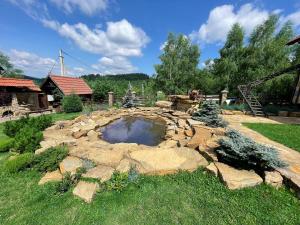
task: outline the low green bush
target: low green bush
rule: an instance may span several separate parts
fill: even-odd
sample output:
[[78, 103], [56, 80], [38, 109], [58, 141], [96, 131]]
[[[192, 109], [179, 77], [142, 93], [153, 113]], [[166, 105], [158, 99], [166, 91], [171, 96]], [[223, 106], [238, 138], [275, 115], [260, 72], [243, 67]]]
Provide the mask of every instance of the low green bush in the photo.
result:
[[29, 168], [34, 156], [34, 154], [30, 153], [26, 153], [18, 155], [11, 159], [8, 159], [5, 163], [4, 167], [6, 171], [10, 173], [14, 173], [25, 170], [25, 169]]
[[110, 180], [106, 181], [103, 185], [103, 189], [109, 191], [113, 191], [120, 192], [124, 190], [129, 184], [138, 184], [139, 178], [140, 178], [139, 174], [136, 169], [136, 167], [131, 167], [128, 173], [121, 173], [117, 171], [113, 173], [113, 174]]
[[43, 139], [43, 133], [36, 128], [35, 127], [31, 127], [27, 125], [27, 126], [24, 127], [16, 134], [14, 144], [14, 151], [18, 152], [19, 153], [29, 152], [33, 152], [37, 149], [38, 149], [40, 141]]
[[70, 94], [72, 95], [64, 96], [64, 97], [62, 101], [62, 105], [63, 111], [67, 113], [76, 112], [81, 112], [83, 109], [83, 105], [81, 100], [79, 96], [75, 94]]
[[16, 136], [19, 131], [26, 126], [33, 127], [31, 128], [36, 128], [37, 130], [42, 131], [48, 127], [52, 125], [52, 117], [47, 115], [48, 116], [43, 115], [42, 116], [34, 117], [28, 118], [30, 117], [22, 117], [18, 120], [10, 121], [8, 121], [4, 123], [4, 132], [7, 136], [12, 137]]
[[244, 104], [234, 104], [226, 105], [228, 104], [223, 104], [222, 107], [222, 109], [229, 110], [244, 111], [248, 111], [249, 109], [248, 105]]
[[219, 161], [225, 162], [236, 167], [247, 169], [253, 169], [257, 171], [272, 170], [276, 168], [284, 167], [287, 165], [282, 161], [278, 158], [278, 152], [274, 148], [262, 145], [255, 142], [251, 139], [246, 137], [234, 130], [229, 130], [226, 134], [227, 137], [218, 141], [220, 145], [216, 150]]
[[222, 120], [222, 119], [218, 114], [220, 113], [220, 109], [218, 104], [212, 101], [207, 101], [203, 102], [201, 107], [198, 111], [193, 114], [192, 119], [200, 121], [205, 123], [205, 125], [212, 127], [225, 127], [227, 126], [227, 122]]
[[0, 152], [6, 152], [8, 151], [13, 147], [14, 143], [14, 139], [12, 138], [6, 138], [8, 139], [1, 140], [0, 143]]
[[59, 165], [60, 162], [67, 156], [68, 152], [67, 148], [65, 147], [52, 147], [41, 153], [35, 156], [32, 162], [32, 168], [38, 171], [42, 172], [53, 171], [57, 169]]

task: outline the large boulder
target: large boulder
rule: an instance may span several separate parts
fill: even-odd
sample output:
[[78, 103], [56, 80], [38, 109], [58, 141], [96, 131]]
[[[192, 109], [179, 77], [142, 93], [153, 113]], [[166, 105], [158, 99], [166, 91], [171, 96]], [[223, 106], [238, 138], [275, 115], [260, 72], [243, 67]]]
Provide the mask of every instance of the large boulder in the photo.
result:
[[129, 154], [131, 159], [138, 163], [137, 168], [141, 173], [150, 174], [156, 174], [161, 175], [165, 174], [174, 173], [180, 170], [185, 170], [192, 171], [196, 170], [200, 166], [204, 166], [209, 165], [205, 158], [202, 157], [199, 153], [192, 149], [186, 148], [182, 148], [161, 148], [145, 150], [135, 151]]
[[41, 185], [42, 185], [48, 182], [52, 182], [61, 181], [62, 179], [62, 175], [58, 169], [56, 170], [51, 172], [47, 172], [41, 179], [38, 184]]
[[81, 176], [88, 178], [93, 178], [98, 179], [102, 182], [104, 182], [110, 179], [112, 175], [115, 170], [114, 168], [106, 166], [100, 165], [97, 166], [89, 170], [84, 174]]
[[77, 169], [83, 167], [83, 163], [81, 159], [76, 157], [71, 156], [67, 156], [59, 165], [60, 171], [62, 174], [69, 172], [72, 174], [75, 174]]
[[191, 140], [188, 142], [187, 147], [194, 148], [198, 147], [199, 145], [206, 146], [208, 140], [212, 138], [213, 136], [213, 131], [209, 128], [205, 126], [193, 126], [195, 133]]
[[237, 169], [225, 164], [219, 162], [215, 162], [215, 166], [217, 167], [219, 175], [221, 179], [229, 189], [233, 190], [234, 189], [240, 189], [242, 188], [255, 186], [261, 184], [263, 181], [263, 179], [253, 171], [243, 170]]
[[162, 108], [172, 109], [171, 108], [173, 103], [169, 101], [157, 101], [155, 104], [155, 106]]
[[93, 199], [96, 193], [99, 188], [99, 184], [98, 183], [94, 183], [82, 181], [79, 181], [79, 182], [76, 186], [73, 191], [73, 195], [77, 196], [85, 201], [85, 202], [90, 203]]

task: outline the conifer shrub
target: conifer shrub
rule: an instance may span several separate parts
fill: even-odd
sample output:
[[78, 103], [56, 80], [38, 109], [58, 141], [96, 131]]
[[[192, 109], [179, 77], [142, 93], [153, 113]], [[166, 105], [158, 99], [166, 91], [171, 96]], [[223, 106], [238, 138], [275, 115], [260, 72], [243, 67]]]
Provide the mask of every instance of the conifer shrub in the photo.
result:
[[219, 117], [220, 109], [218, 104], [212, 101], [206, 101], [204, 102], [203, 102], [201, 107], [198, 111], [193, 114], [192, 119], [200, 121], [205, 123], [205, 125], [212, 127], [225, 127], [227, 126], [227, 122], [221, 119], [223, 118]]
[[8, 151], [13, 147], [14, 143], [14, 139], [12, 138], [6, 138], [8, 139], [1, 140], [0, 143], [0, 152], [6, 152]]
[[58, 146], [60, 147], [52, 147], [41, 153], [35, 156], [32, 162], [32, 168], [38, 171], [43, 172], [48, 172], [56, 170], [58, 167], [60, 162], [67, 156], [68, 152], [67, 148], [63, 146]]
[[43, 133], [36, 128], [27, 125], [27, 126], [24, 127], [16, 134], [13, 148], [15, 149], [13, 150], [19, 153], [30, 152], [34, 152], [40, 146], [39, 144], [41, 140], [42, 142], [43, 137]]
[[226, 132], [226, 138], [218, 140], [220, 145], [216, 150], [217, 154], [219, 160], [226, 163], [239, 168], [249, 169], [253, 169], [257, 171], [273, 170], [276, 168], [284, 167], [287, 165], [279, 159], [277, 150], [271, 147], [259, 144], [255, 142], [251, 139], [242, 135], [238, 132], [234, 130], [230, 130]]
[[11, 159], [9, 159], [5, 162], [4, 167], [7, 172], [12, 173], [16, 173], [24, 170], [30, 167], [30, 165], [33, 159], [34, 155], [33, 153], [26, 153], [18, 155]]
[[72, 95], [64, 96], [64, 97], [62, 101], [62, 105], [63, 111], [67, 113], [76, 112], [81, 112], [83, 109], [83, 105], [81, 100], [79, 96], [75, 94], [70, 94]]

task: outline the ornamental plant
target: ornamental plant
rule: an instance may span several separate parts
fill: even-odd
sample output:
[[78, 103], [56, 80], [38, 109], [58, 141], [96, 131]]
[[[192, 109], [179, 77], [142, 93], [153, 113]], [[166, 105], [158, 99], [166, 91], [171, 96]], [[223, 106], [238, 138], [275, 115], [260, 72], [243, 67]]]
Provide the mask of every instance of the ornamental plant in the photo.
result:
[[67, 113], [76, 112], [81, 112], [83, 109], [83, 105], [81, 100], [79, 96], [75, 94], [70, 94], [72, 95], [64, 96], [64, 97], [62, 101], [62, 105], [63, 111]]
[[229, 164], [236, 167], [247, 169], [253, 169], [257, 171], [272, 170], [283, 167], [288, 166], [284, 162], [279, 159], [277, 150], [271, 147], [259, 144], [249, 138], [244, 136], [238, 132], [234, 130], [230, 130], [226, 132], [226, 138], [218, 140], [220, 145], [216, 150], [217, 154], [219, 160]]
[[227, 126], [227, 122], [225, 121], [220, 117], [219, 118], [220, 109], [218, 104], [212, 101], [206, 101], [204, 102], [203, 102], [201, 107], [198, 111], [193, 114], [192, 119], [200, 121], [205, 123], [205, 125], [212, 127], [225, 127]]

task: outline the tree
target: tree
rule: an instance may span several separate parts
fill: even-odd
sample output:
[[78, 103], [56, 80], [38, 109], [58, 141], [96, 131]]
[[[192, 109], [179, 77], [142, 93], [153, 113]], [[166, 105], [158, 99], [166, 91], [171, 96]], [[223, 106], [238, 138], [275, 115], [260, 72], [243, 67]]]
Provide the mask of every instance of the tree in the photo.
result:
[[23, 76], [23, 71], [19, 69], [15, 69], [13, 65], [9, 62], [9, 57], [4, 55], [4, 54], [0, 52], [0, 65], [4, 70], [3, 77], [7, 77], [22, 78]]
[[167, 94], [171, 94], [186, 93], [190, 89], [195, 87], [195, 76], [197, 76], [198, 69], [197, 68], [199, 61], [200, 53], [199, 49], [197, 45], [193, 45], [189, 39], [185, 36], [181, 34], [177, 36], [171, 33], [169, 35], [161, 56], [160, 55], [161, 64], [155, 66], [156, 73], [157, 73], [155, 81], [156, 81], [156, 86]]
[[105, 100], [105, 99], [108, 95], [109, 90], [110, 91], [113, 91], [111, 86], [108, 82], [102, 81], [96, 81], [96, 82], [93, 87], [93, 100], [96, 102]]

